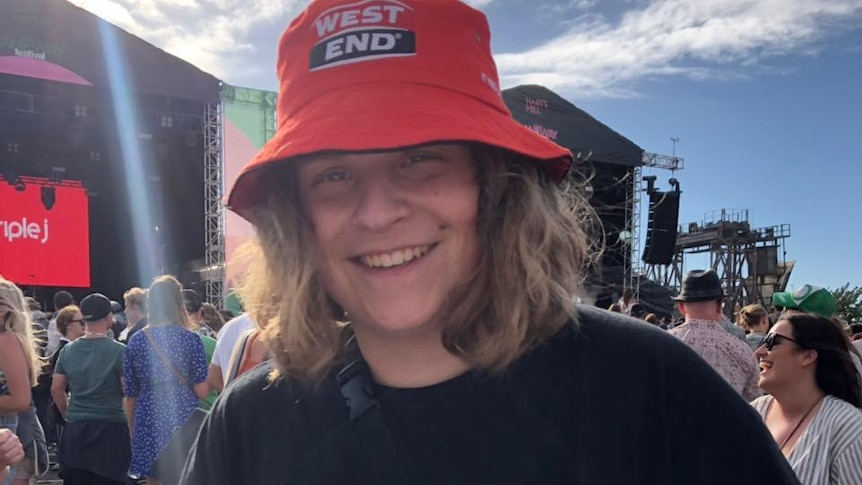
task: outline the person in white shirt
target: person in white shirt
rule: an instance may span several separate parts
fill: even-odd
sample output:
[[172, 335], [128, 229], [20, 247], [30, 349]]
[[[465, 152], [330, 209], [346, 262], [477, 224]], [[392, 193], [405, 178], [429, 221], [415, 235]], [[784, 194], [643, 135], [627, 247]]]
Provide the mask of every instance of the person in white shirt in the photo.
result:
[[756, 352], [761, 367], [759, 386], [769, 394], [753, 401], [752, 405], [759, 413], [802, 484], [859, 485], [862, 481], [862, 411], [858, 408], [862, 402], [862, 388], [842, 331], [829, 320], [812, 314], [795, 312], [782, 316]]
[[249, 313], [245, 313], [226, 323], [224, 327], [219, 331], [216, 347], [209, 367], [208, 382], [211, 388], [221, 393], [224, 387], [224, 377], [225, 373], [228, 368], [234, 348], [243, 333], [256, 327]]
[[57, 321], [56, 314], [61, 310], [67, 306], [74, 304], [74, 298], [68, 291], [62, 290], [54, 294], [53, 300], [55, 315], [49, 322], [47, 331], [48, 337], [48, 344], [46, 350], [46, 355], [52, 355], [59, 347], [61, 335], [57, 328]]

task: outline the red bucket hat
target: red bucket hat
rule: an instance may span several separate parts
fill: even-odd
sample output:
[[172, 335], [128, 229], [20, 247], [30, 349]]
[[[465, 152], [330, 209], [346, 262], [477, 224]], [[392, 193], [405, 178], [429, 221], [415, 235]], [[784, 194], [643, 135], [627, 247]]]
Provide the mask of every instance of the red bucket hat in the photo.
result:
[[280, 40], [277, 67], [280, 84], [277, 109], [278, 119], [277, 133], [240, 172], [227, 199], [227, 205], [241, 216], [265, 199], [265, 167], [292, 157], [326, 151], [370, 151], [403, 148], [439, 141], [472, 141], [500, 147], [545, 162], [548, 170], [558, 180], [566, 173], [572, 161], [571, 152], [516, 122], [502, 100], [496, 67], [490, 51], [490, 32], [485, 15], [458, 0], [314, 0], [289, 26]]

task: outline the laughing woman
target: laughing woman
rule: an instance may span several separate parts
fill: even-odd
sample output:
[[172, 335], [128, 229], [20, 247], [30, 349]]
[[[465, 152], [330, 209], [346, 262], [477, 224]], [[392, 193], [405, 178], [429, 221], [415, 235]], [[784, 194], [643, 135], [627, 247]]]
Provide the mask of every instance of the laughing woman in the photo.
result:
[[777, 443], [803, 484], [858, 485], [862, 482], [862, 412], [859, 408], [861, 395], [859, 380], [840, 329], [828, 320], [810, 314], [794, 313], [785, 316], [775, 325], [756, 352], [762, 370], [759, 383], [760, 387], [770, 394], [757, 399], [751, 403], [761, 415]]

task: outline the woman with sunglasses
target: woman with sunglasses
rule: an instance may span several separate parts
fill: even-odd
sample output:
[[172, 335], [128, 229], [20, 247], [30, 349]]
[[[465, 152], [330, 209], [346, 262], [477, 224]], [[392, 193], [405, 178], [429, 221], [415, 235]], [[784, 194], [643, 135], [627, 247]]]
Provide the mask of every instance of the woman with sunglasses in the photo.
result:
[[752, 404], [761, 415], [779, 447], [804, 485], [814, 484], [855, 485], [862, 483], [862, 412], [858, 407], [862, 398], [859, 379], [840, 329], [824, 318], [804, 313], [785, 314], [776, 324], [756, 352], [761, 368], [759, 386], [770, 394], [754, 400]]
[[[39, 378], [39, 386], [47, 388], [49, 395], [53, 379], [53, 373], [60, 355], [60, 351], [68, 344], [85, 335], [84, 322], [80, 308], [75, 305], [69, 305], [60, 310], [56, 317], [57, 329], [61, 335], [58, 348], [50, 358], [48, 366]], [[51, 397], [48, 417], [49, 429], [44, 430], [52, 441], [60, 443], [65, 420]]]

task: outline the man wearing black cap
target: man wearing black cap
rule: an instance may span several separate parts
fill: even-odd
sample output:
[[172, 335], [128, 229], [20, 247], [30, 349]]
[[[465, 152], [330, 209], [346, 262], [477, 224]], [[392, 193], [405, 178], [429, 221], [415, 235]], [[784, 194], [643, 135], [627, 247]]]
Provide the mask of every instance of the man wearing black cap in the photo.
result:
[[[81, 300], [80, 308], [85, 324], [85, 335], [66, 345], [60, 352], [55, 368], [51, 390], [57, 408], [67, 421], [60, 445], [60, 476], [67, 485], [99, 483], [104, 484], [123, 484], [131, 457], [129, 432], [122, 406], [123, 396], [122, 378], [125, 346], [108, 337], [113, 322], [111, 301], [102, 294], [94, 293]], [[67, 399], [66, 392], [67, 383], [72, 397]]]
[[686, 343], [719, 373], [745, 400], [750, 401], [760, 396], [761, 392], [758, 386], [759, 369], [756, 357], [747, 344], [724, 330], [721, 325], [723, 292], [717, 272], [711, 269], [690, 271], [684, 278], [680, 295], [676, 298], [680, 311], [685, 317], [685, 324], [671, 329], [670, 333], [676, 336]]

